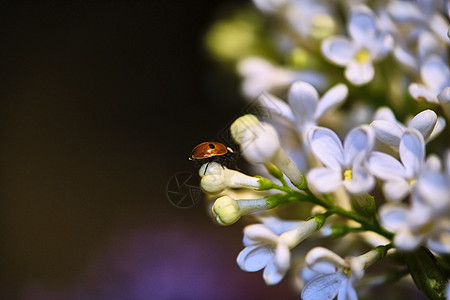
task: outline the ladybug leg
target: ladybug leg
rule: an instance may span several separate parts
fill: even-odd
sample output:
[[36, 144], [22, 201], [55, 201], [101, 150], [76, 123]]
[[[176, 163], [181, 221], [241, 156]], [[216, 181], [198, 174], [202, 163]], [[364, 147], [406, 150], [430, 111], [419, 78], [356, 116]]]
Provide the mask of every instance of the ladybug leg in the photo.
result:
[[206, 172], [211, 162], [212, 161], [209, 161], [206, 166], [205, 170], [204, 171], [204, 176]]

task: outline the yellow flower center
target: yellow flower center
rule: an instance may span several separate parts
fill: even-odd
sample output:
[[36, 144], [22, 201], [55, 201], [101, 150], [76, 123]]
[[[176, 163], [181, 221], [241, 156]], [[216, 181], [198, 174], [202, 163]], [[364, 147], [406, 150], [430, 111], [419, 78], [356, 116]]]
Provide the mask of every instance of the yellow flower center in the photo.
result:
[[359, 63], [364, 63], [370, 60], [371, 56], [369, 51], [366, 49], [361, 49], [361, 50], [357, 52], [355, 56], [355, 60]]
[[343, 273], [347, 275], [348, 276], [352, 275], [351, 274], [351, 268], [349, 267], [344, 267], [343, 269]]
[[411, 179], [409, 182], [410, 186], [413, 186], [416, 182], [418, 180], [414, 179]]
[[352, 170], [348, 169], [349, 170], [345, 170], [343, 176], [344, 174], [344, 180], [352, 180]]

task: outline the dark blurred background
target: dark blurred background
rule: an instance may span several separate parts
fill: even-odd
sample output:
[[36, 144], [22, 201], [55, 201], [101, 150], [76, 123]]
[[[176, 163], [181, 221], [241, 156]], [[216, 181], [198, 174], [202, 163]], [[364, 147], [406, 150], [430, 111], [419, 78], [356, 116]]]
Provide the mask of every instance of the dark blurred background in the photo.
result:
[[168, 202], [165, 191], [167, 182], [177, 172], [196, 172], [187, 158], [195, 144], [215, 137], [241, 110], [243, 103], [229, 87], [234, 85], [224, 82], [227, 88], [217, 89], [216, 66], [208, 57], [202, 43], [203, 34], [220, 13], [243, 1], [179, 1], [16, 1], [1, 5], [0, 36], [1, 43], [0, 156], [0, 220], [1, 224], [0, 257], [0, 299], [239, 299], [244, 297], [262, 299], [294, 297], [287, 282], [271, 288], [265, 285], [261, 274], [244, 273], [234, 262], [241, 248], [243, 222], [230, 227], [220, 227], [210, 220], [204, 201], [189, 209], [178, 209]]

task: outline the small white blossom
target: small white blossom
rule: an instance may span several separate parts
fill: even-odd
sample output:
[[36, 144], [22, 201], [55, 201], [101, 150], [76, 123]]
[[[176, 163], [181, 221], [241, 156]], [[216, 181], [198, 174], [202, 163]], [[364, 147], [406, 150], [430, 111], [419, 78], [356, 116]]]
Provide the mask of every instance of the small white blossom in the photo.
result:
[[390, 204], [386, 204], [381, 207], [379, 215], [380, 215], [381, 224], [388, 230], [394, 233], [394, 245], [399, 249], [409, 251], [418, 247], [421, 243], [425, 243], [428, 248], [439, 253], [450, 253], [450, 218], [447, 216], [436, 216], [435, 211], [429, 206], [424, 205], [423, 201], [419, 201], [413, 196], [411, 207], [401, 206], [395, 206]]
[[378, 31], [375, 17], [372, 11], [368, 8], [364, 6], [360, 6], [352, 10], [347, 29], [351, 38], [350, 39], [344, 36], [331, 37], [325, 40], [322, 44], [322, 52], [325, 57], [334, 63], [340, 66], [345, 66], [345, 77], [352, 83], [356, 85], [361, 85], [370, 82], [374, 76], [374, 72], [373, 62], [380, 60], [386, 56], [391, 50], [394, 42], [392, 36], [387, 33]]
[[305, 82], [295, 82], [290, 86], [288, 97], [289, 104], [292, 110], [295, 119], [294, 121], [298, 130], [303, 134], [305, 134], [311, 126], [317, 125], [317, 121], [326, 113], [336, 108], [344, 102], [348, 94], [348, 88], [343, 84], [339, 84], [333, 87], [320, 98], [316, 89], [311, 85]]
[[346, 85], [342, 84], [338, 84], [329, 89], [322, 97], [319, 97], [318, 91], [309, 83], [302, 81], [296, 81], [290, 86], [288, 94], [288, 103], [270, 94], [266, 93], [257, 98], [258, 104], [268, 111], [270, 115], [283, 117], [293, 123], [303, 139], [306, 139], [306, 133], [310, 127], [315, 126], [325, 114], [331, 112], [343, 103], [347, 97], [348, 93], [348, 89]]
[[348, 134], [343, 145], [337, 135], [331, 129], [320, 127], [312, 127], [308, 133], [308, 141], [310, 145], [312, 153], [323, 163], [325, 167], [317, 168], [312, 169], [308, 174], [308, 182], [320, 192], [325, 193], [332, 192], [342, 185], [351, 193], [364, 193], [370, 191], [373, 187], [375, 183], [373, 176], [366, 172], [362, 164], [365, 158], [372, 149], [374, 142], [374, 134], [371, 128], [367, 125], [363, 125], [352, 130]]
[[303, 80], [309, 82], [319, 88], [323, 88], [326, 83], [324, 76], [317, 72], [304, 70], [300, 71], [296, 71], [286, 68], [276, 66], [262, 58], [252, 57], [241, 60], [238, 65], [238, 72], [244, 79], [242, 86], [243, 95], [252, 100], [263, 92], [275, 92], [288, 86], [293, 82], [299, 80]]
[[[257, 224], [246, 226], [244, 230], [244, 237], [243, 242], [245, 247], [239, 254], [236, 261], [242, 270], [250, 272], [254, 272], [264, 268], [263, 277], [267, 284], [271, 285], [276, 284], [281, 281], [290, 267], [290, 263], [291, 255], [290, 250], [296, 246], [302, 241], [316, 231], [320, 225], [313, 217], [311, 220], [296, 223], [290, 222], [286, 224], [282, 221], [274, 222], [274, 220], [269, 224]], [[295, 229], [290, 229], [295, 225]]]
[[448, 21], [443, 16], [438, 9], [440, 5], [438, 1], [432, 0], [420, 1], [400, 1], [392, 1], [388, 3], [387, 8], [394, 21], [399, 24], [407, 24], [411, 35], [417, 34], [426, 30], [433, 32], [433, 34], [440, 38], [441, 42], [448, 43], [447, 33], [449, 25]]
[[435, 55], [433, 55], [425, 59], [420, 69], [420, 76], [423, 83], [413, 83], [409, 85], [409, 92], [413, 98], [433, 103], [439, 103], [442, 105], [450, 105], [450, 70], [447, 64], [443, 60], [443, 59]]
[[412, 128], [416, 129], [421, 133], [425, 140], [427, 142], [436, 137], [444, 128], [446, 123], [444, 118], [438, 117], [434, 111], [428, 109], [419, 113], [408, 122], [406, 126], [396, 120], [395, 116], [390, 109], [386, 107], [379, 108], [375, 115], [375, 120], [370, 125], [375, 131], [377, 139], [386, 144], [397, 149], [399, 147], [400, 141], [403, 134], [407, 128]]
[[337, 296], [339, 300], [346, 299], [357, 299], [357, 295], [355, 290], [353, 284], [361, 279], [364, 273], [363, 266], [359, 260], [345, 260], [333, 252], [325, 248], [319, 247], [311, 249], [306, 256], [306, 267], [302, 273], [303, 278], [306, 283], [301, 296], [303, 300], [328, 299], [332, 299]]
[[219, 193], [228, 188], [250, 188], [255, 189], [259, 188], [259, 178], [246, 175], [238, 171], [231, 170], [215, 162], [205, 164], [200, 168], [199, 173], [200, 177], [202, 177], [200, 185], [203, 190], [209, 193], [215, 194]]
[[422, 134], [415, 129], [406, 129], [402, 136], [399, 147], [399, 153], [401, 162], [389, 155], [381, 152], [376, 151], [372, 152], [366, 162], [366, 166], [371, 173], [384, 181], [383, 188], [384, 193], [387, 198], [398, 201], [401, 200], [410, 193], [418, 178], [424, 164], [425, 150], [425, 143]]
[[427, 160], [425, 166], [420, 173], [414, 191], [418, 195], [417, 199], [421, 201], [426, 205], [433, 209], [437, 215], [445, 215], [450, 213], [450, 177], [448, 173], [442, 172], [441, 167], [441, 162], [436, 156], [430, 155]]

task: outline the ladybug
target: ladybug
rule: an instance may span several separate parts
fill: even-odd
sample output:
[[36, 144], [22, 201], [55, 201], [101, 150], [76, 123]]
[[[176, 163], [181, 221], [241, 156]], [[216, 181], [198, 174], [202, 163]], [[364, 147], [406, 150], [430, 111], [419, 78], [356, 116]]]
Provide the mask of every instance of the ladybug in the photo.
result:
[[234, 161], [234, 151], [230, 147], [226, 147], [224, 144], [217, 142], [203, 142], [195, 147], [192, 151], [189, 159], [201, 165], [207, 163], [208, 165], [205, 170], [205, 173], [207, 168], [211, 162], [215, 162], [219, 163], [223, 166], [224, 165], [228, 165]]

